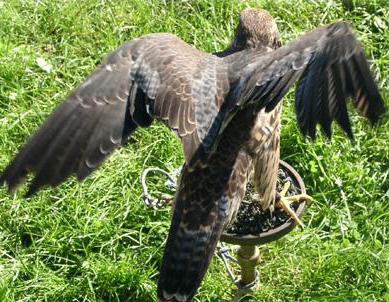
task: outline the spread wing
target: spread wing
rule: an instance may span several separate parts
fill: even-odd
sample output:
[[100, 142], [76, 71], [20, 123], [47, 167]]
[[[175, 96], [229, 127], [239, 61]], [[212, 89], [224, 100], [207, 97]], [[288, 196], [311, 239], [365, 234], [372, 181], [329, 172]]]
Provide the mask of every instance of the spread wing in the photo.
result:
[[335, 120], [348, 135], [352, 138], [352, 132], [346, 102], [349, 98], [358, 110], [373, 123], [377, 122], [378, 118], [384, 111], [384, 104], [370, 70], [365, 56], [362, 47], [355, 37], [352, 30], [348, 24], [340, 21], [305, 34], [287, 45], [265, 54], [245, 53], [232, 64], [229, 72], [238, 75], [231, 84], [232, 88], [211, 128], [218, 130], [211, 131], [206, 139], [214, 144], [207, 149], [201, 147], [198, 154], [192, 159], [192, 164], [199, 159], [203, 158], [204, 153], [209, 155], [215, 148], [223, 132], [238, 111], [250, 104], [257, 103], [258, 109], [266, 107], [266, 111], [271, 111], [281, 100], [294, 83], [298, 81], [295, 99], [295, 107], [298, 123], [302, 133], [315, 139], [316, 131], [316, 125], [320, 124], [325, 134], [330, 137], [332, 120]]
[[[201, 65], [205, 55], [190, 46], [175, 36], [167, 34], [153, 34], [133, 40], [111, 53], [93, 73], [61, 103], [23, 147], [3, 172], [0, 179], [1, 183], [6, 182], [12, 191], [25, 179], [28, 172], [36, 174], [27, 194], [31, 195], [44, 185], [56, 185], [62, 182], [71, 174], [76, 174], [79, 180], [83, 179], [99, 166], [104, 159], [116, 148], [123, 144], [138, 126], [146, 127], [150, 125], [154, 117], [162, 121], [175, 132], [183, 141], [185, 156], [189, 158], [199, 143], [199, 132], [205, 132], [207, 119], [200, 119], [196, 112], [195, 97], [201, 98], [201, 89], [194, 84], [196, 76], [201, 81], [202, 75], [197, 72]], [[196, 118], [202, 122], [196, 127]]]

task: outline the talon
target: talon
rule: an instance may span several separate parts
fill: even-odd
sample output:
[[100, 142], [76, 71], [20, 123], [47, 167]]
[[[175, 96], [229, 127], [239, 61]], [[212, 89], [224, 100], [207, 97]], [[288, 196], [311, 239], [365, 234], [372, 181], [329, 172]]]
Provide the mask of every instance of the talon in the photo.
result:
[[159, 203], [161, 200], [163, 203], [164, 204], [169, 205], [173, 203], [174, 197], [173, 195], [167, 194], [161, 194], [160, 198], [158, 199]]
[[308, 202], [312, 202], [313, 198], [310, 196], [306, 194], [299, 194], [291, 196], [285, 196], [288, 191], [290, 186], [290, 182], [289, 181], [284, 184], [284, 186], [282, 190], [279, 194], [279, 199], [277, 202], [277, 207], [282, 208], [285, 212], [289, 214], [294, 221], [303, 228], [304, 228], [304, 224], [303, 223], [292, 208], [290, 207], [291, 203], [295, 202], [296, 201], [304, 200]]

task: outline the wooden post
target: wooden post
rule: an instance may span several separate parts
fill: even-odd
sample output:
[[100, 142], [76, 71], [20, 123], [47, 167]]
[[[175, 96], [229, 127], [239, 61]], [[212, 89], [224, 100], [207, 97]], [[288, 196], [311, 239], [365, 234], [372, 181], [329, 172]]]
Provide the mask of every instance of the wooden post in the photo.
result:
[[258, 247], [255, 245], [241, 245], [237, 252], [237, 260], [241, 268], [241, 277], [239, 282], [243, 287], [246, 286], [252, 287], [249, 285], [256, 286], [257, 276], [256, 267], [259, 263], [260, 259], [260, 253]]

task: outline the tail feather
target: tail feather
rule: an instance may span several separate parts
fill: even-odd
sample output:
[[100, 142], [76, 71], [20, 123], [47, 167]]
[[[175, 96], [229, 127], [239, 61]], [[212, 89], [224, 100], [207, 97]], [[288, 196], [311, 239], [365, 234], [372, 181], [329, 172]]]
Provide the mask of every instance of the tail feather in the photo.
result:
[[176, 198], [176, 205], [174, 210], [173, 219], [164, 254], [158, 286], [158, 295], [159, 301], [175, 301], [179, 302], [190, 301], [199, 286], [206, 272], [220, 236], [227, 217], [228, 207], [229, 203], [226, 197], [215, 198], [216, 195], [204, 190], [192, 190], [189, 178], [197, 178], [184, 172], [182, 182], [186, 185], [181, 187]]

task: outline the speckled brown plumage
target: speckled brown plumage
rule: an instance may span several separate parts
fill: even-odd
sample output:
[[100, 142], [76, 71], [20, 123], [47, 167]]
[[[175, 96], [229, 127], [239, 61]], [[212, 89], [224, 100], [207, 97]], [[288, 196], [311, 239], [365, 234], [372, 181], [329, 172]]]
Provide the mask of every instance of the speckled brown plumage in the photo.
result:
[[332, 119], [336, 121], [351, 138], [352, 134], [345, 101], [350, 97], [361, 113], [374, 123], [384, 110], [383, 103], [370, 72], [361, 47], [347, 22], [337, 22], [308, 33], [281, 48], [276, 23], [266, 11], [246, 9], [241, 14], [235, 38], [225, 51], [209, 54], [197, 50], [171, 34], [150, 34], [131, 41], [111, 53], [95, 71], [59, 105], [38, 130], [28, 141], [1, 174], [0, 182], [6, 182], [12, 191], [24, 181], [27, 172], [33, 172], [35, 177], [28, 191], [29, 196], [45, 185], [57, 185], [74, 173], [80, 181], [95, 170], [112, 151], [124, 143], [137, 127], [147, 127], [157, 118], [175, 132], [182, 141], [186, 161], [175, 198], [174, 214], [165, 249], [158, 286], [158, 300], [163, 301], [188, 301], [193, 297], [206, 271], [223, 228], [234, 218], [244, 193], [246, 184], [254, 167], [254, 183], [263, 209], [274, 205], [276, 179], [279, 157], [279, 128], [282, 98], [294, 83], [298, 81], [295, 103], [298, 124], [303, 133], [314, 138], [316, 134], [316, 125], [320, 124], [325, 134], [330, 136]]

